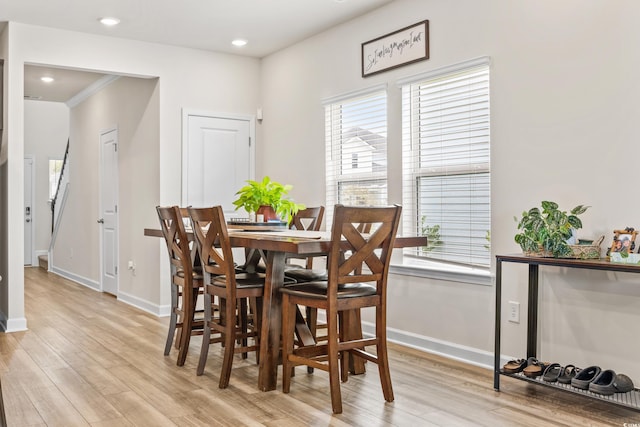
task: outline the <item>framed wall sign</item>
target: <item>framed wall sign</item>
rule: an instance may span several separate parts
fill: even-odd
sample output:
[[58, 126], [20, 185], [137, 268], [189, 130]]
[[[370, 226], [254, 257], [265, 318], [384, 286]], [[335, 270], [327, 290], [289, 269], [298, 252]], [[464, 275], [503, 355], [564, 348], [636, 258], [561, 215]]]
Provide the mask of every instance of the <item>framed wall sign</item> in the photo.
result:
[[366, 77], [401, 66], [419, 61], [425, 60], [429, 58], [429, 21], [427, 20], [418, 23], [366, 42], [362, 43], [362, 77]]

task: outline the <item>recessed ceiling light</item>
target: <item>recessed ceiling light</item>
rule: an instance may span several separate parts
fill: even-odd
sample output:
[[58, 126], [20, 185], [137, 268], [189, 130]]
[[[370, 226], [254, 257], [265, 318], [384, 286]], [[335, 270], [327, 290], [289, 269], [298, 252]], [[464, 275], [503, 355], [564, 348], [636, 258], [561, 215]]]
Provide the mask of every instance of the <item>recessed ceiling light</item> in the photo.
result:
[[120, 23], [120, 20], [116, 18], [112, 17], [104, 17], [99, 20], [103, 25], [108, 26], [114, 26]]
[[54, 78], [49, 76], [43, 76], [42, 78], [41, 76], [41, 81], [45, 83], [50, 83], [54, 81]]
[[232, 43], [233, 45], [239, 47], [245, 46], [247, 44], [247, 40], [241, 39], [236, 39], [232, 41]]

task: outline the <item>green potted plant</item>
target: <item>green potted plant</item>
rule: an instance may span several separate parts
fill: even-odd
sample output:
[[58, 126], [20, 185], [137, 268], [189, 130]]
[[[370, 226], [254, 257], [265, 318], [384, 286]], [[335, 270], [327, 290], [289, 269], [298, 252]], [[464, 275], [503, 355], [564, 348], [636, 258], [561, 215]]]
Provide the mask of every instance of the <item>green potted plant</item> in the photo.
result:
[[522, 213], [522, 217], [519, 221], [515, 216], [514, 220], [518, 223], [517, 229], [522, 231], [515, 235], [515, 240], [520, 246], [526, 255], [550, 256], [559, 258], [572, 256], [573, 251], [567, 240], [572, 237], [573, 231], [582, 228], [582, 222], [578, 216], [586, 211], [590, 206], [578, 205], [568, 213], [559, 209], [557, 203], [549, 201], [541, 201], [542, 210], [536, 207]]
[[280, 219], [290, 224], [293, 215], [297, 213], [300, 209], [304, 209], [305, 205], [296, 203], [287, 196], [293, 185], [286, 185], [273, 181], [266, 175], [262, 181], [247, 180], [247, 185], [243, 187], [235, 194], [240, 197], [232, 203], [236, 206], [236, 210], [243, 208], [249, 213], [253, 212], [264, 215], [264, 221], [268, 221], [274, 219]]

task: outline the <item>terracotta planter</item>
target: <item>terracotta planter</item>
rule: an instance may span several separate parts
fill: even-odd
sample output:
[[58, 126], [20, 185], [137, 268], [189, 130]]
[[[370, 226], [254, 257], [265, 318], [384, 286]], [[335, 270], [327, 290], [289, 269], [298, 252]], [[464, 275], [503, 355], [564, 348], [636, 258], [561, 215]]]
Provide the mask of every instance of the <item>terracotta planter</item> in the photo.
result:
[[271, 206], [265, 205], [266, 206], [262, 206], [257, 210], [256, 215], [263, 215], [264, 221], [264, 222], [268, 222], [270, 220], [279, 220], [279, 218], [276, 213]]

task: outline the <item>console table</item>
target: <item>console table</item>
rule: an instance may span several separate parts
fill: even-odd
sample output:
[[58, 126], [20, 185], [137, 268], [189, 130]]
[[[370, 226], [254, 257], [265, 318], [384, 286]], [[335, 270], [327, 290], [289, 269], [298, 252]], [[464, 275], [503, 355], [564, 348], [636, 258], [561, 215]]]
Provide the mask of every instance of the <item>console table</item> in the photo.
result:
[[494, 367], [494, 389], [499, 392], [500, 384], [500, 375], [504, 375], [533, 383], [587, 396], [591, 398], [608, 402], [628, 408], [640, 411], [640, 390], [636, 389], [627, 393], [617, 393], [611, 396], [606, 396], [575, 388], [568, 384], [550, 383], [541, 380], [542, 376], [535, 378], [526, 377], [522, 373], [510, 374], [503, 372], [500, 365], [501, 300], [502, 280], [502, 263], [516, 263], [528, 265], [527, 335], [527, 357], [537, 357], [538, 311], [538, 282], [540, 266], [573, 268], [631, 273], [640, 273], [640, 266], [632, 264], [612, 263], [607, 260], [601, 259], [584, 260], [574, 259], [533, 257], [521, 255], [496, 255], [496, 262], [495, 330]]

